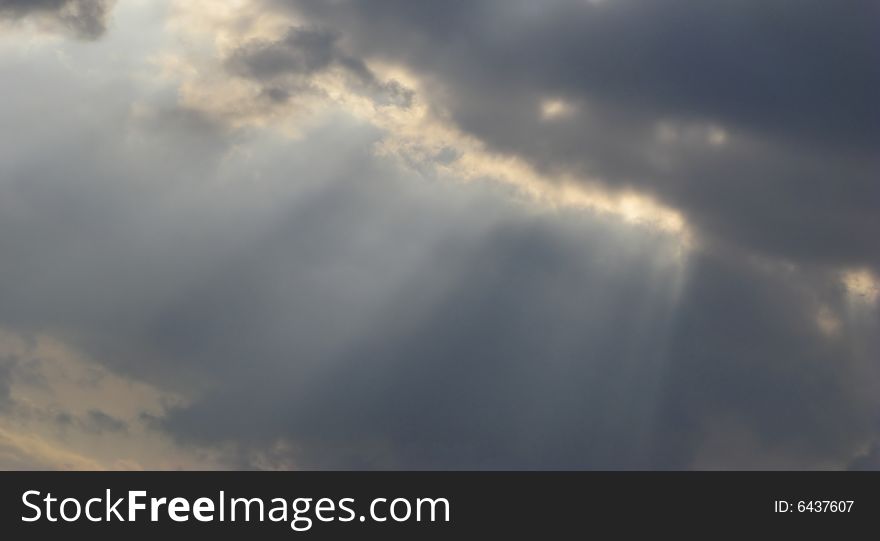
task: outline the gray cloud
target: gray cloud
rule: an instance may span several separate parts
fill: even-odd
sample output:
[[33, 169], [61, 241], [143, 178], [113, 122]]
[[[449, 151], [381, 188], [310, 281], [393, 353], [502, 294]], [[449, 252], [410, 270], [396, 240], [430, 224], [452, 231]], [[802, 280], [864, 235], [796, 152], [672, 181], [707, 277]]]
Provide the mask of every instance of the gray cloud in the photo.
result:
[[566, 95], [598, 97], [637, 109], [712, 118], [735, 125], [856, 146], [877, 144], [877, 112], [873, 98], [880, 84], [876, 62], [875, 2], [858, 0], [833, 5], [817, 0], [796, 3], [750, 1], [711, 6], [694, 0], [583, 2], [576, 0], [550, 0], [537, 9], [530, 2], [498, 0], [455, 1], [442, 4], [396, 0], [327, 3], [319, 0], [280, 0], [317, 19], [331, 21], [364, 51], [401, 58], [426, 71], [439, 70], [447, 83], [467, 89], [505, 88], [528, 92], [560, 92]]
[[87, 415], [85, 423], [88, 429], [99, 433], [106, 432], [124, 432], [128, 430], [128, 426], [126, 422], [104, 412], [99, 410], [90, 410]]
[[[269, 79], [290, 73], [308, 75], [327, 69], [338, 60], [342, 63], [346, 57], [341, 56], [337, 48], [337, 35], [325, 30], [304, 28], [291, 28], [283, 39], [277, 42], [252, 42], [234, 52], [228, 62], [233, 70], [258, 79]], [[353, 60], [344, 63], [356, 66], [355, 71], [363, 74], [367, 68], [361, 63]]]
[[[666, 398], [660, 415], [666, 434], [665, 451], [680, 452], [684, 447], [698, 448], [706, 442], [697, 442], [713, 429], [724, 431], [727, 425], [746, 427], [760, 450], [753, 456], [736, 456], [736, 438], [724, 443], [733, 449], [726, 455], [703, 457], [706, 467], [801, 468], [821, 462], [823, 456], [843, 457], [864, 442], [877, 424], [877, 403], [871, 398], [878, 373], [873, 361], [878, 351], [876, 320], [867, 334], [861, 334], [856, 323], [849, 322], [842, 333], [830, 336], [817, 325], [817, 315], [823, 303], [839, 315], [847, 313], [847, 299], [832, 287], [820, 296], [810, 277], [770, 272], [730, 258], [707, 257], [695, 263], [685, 301], [678, 311], [671, 355], [674, 359], [666, 376]], [[687, 464], [673, 461], [677, 467]]]
[[113, 0], [0, 0], [0, 17], [9, 17], [15, 19], [19, 19], [32, 15], [44, 17], [84, 39], [97, 39], [106, 31], [107, 19], [113, 4]]
[[322, 28], [291, 27], [283, 38], [275, 42], [253, 41], [245, 44], [231, 53], [225, 64], [231, 72], [263, 83], [266, 96], [275, 101], [286, 101], [291, 93], [308, 91], [310, 86], [309, 78], [333, 68], [341, 69], [352, 80], [354, 88], [368, 93], [381, 103], [407, 107], [412, 99], [412, 92], [406, 89], [396, 81], [381, 82], [361, 59], [348, 54], [340, 47], [338, 34]]
[[[740, 2], [718, 5], [692, 0], [587, 2], [579, 0], [553, 0], [536, 9], [533, 2], [489, 0], [435, 3], [386, 0], [371, 2], [326, 2], [307, 0], [276, 0], [273, 4], [290, 6], [314, 20], [341, 31], [362, 55], [402, 62], [429, 79], [433, 102], [465, 129], [502, 151], [520, 155], [545, 169], [564, 168], [602, 177], [612, 187], [646, 191], [685, 211], [705, 235], [775, 255], [838, 264], [870, 264], [877, 267], [880, 260], [871, 232], [879, 227], [877, 208], [880, 160], [874, 150], [880, 140], [880, 111], [875, 97], [880, 91], [876, 2]], [[549, 122], [540, 115], [540, 101], [558, 97], [579, 106], [570, 117]], [[712, 147], [698, 130], [720, 125], [728, 132], [727, 144]], [[680, 126], [667, 138], [658, 137], [658, 125]]]
[[[815, 326], [813, 301], [789, 281], [750, 267], [710, 258], [696, 262], [679, 303], [667, 298], [672, 281], [641, 255], [631, 260], [616, 255], [596, 237], [560, 240], [558, 224], [509, 224], [480, 241], [471, 251], [444, 254], [457, 279], [443, 278], [435, 263], [404, 291], [385, 319], [406, 323], [399, 328], [373, 334], [336, 355], [311, 363], [320, 368], [304, 382], [290, 375], [293, 364], [257, 372], [171, 415], [166, 427], [188, 441], [241, 441], [270, 443], [282, 433], [302, 446], [299, 463], [308, 467], [509, 468], [580, 468], [795, 467], [841, 464], [873, 433], [877, 414], [872, 357], [853, 351], [849, 337], [828, 338]], [[709, 430], [740, 425], [758, 451], [748, 457], [704, 447]], [[410, 300], [436, 280], [451, 285], [414, 318]], [[735, 446], [736, 435], [724, 445]], [[784, 457], [776, 464], [767, 457]]]

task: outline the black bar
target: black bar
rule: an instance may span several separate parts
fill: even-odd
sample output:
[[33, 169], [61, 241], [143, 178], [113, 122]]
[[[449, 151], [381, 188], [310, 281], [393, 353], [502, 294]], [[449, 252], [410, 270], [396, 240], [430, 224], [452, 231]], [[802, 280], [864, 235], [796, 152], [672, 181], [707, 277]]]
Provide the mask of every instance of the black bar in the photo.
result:
[[[808, 472], [583, 472], [579, 473], [439, 472], [229, 472], [97, 473], [11, 472], [0, 474], [0, 517], [5, 539], [48, 538], [56, 536], [86, 535], [88, 539], [111, 539], [140, 534], [159, 534], [168, 539], [234, 534], [256, 539], [279, 539], [302, 537], [313, 539], [365, 538], [400, 539], [452, 539], [482, 535], [563, 539], [612, 538], [739, 534], [760, 538], [768, 534], [816, 533], [827, 528], [838, 535], [872, 530], [880, 509], [880, 473]], [[150, 521], [150, 509], [139, 511], [135, 522], [88, 522], [82, 515], [76, 522], [48, 522], [42, 498], [51, 492], [56, 519], [60, 500], [76, 497], [81, 505], [95, 496], [104, 499], [109, 488], [112, 500], [127, 496], [129, 491], [147, 491], [145, 505], [150, 498], [208, 498], [219, 504], [221, 490], [229, 498], [263, 498], [267, 513], [272, 499], [312, 498], [311, 507], [299, 516], [311, 519], [311, 527], [295, 532], [287, 522], [243, 522], [241, 503], [237, 522], [232, 521], [219, 522], [215, 507], [214, 522], [199, 522], [190, 514], [189, 522], [176, 522], [159, 512], [159, 522]], [[436, 522], [420, 521], [378, 523], [368, 518], [370, 503], [377, 498], [406, 498], [411, 504], [421, 498], [449, 500], [449, 523], [438, 513]], [[363, 520], [320, 522], [314, 517], [315, 502], [321, 498], [356, 500], [349, 507]], [[27, 524], [21, 517], [33, 518], [36, 512], [21, 500], [25, 491], [39, 491], [27, 501], [41, 507], [41, 520]], [[103, 518], [104, 501], [92, 504], [93, 518]], [[127, 519], [127, 500], [117, 508]], [[73, 517], [76, 505], [67, 503], [67, 515]], [[386, 518], [388, 510], [381, 501], [376, 505]], [[397, 515], [403, 517], [406, 506], [401, 504]]]

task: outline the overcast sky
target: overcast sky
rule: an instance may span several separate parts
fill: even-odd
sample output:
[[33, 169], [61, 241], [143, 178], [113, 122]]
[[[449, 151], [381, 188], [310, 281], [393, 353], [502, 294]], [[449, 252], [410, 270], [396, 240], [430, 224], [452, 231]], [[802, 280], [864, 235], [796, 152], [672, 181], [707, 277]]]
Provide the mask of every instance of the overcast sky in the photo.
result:
[[425, 0], [0, 0], [0, 469], [739, 469], [862, 469], [880, 466], [880, 6], [875, 0]]

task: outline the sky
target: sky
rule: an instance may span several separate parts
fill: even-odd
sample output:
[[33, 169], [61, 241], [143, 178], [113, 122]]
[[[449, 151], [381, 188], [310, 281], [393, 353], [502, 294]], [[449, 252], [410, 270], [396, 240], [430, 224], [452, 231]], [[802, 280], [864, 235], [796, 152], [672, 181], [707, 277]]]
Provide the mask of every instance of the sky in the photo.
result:
[[335, 469], [504, 470], [880, 469], [880, 6], [875, 0], [446, 0], [0, 0], [0, 469]]

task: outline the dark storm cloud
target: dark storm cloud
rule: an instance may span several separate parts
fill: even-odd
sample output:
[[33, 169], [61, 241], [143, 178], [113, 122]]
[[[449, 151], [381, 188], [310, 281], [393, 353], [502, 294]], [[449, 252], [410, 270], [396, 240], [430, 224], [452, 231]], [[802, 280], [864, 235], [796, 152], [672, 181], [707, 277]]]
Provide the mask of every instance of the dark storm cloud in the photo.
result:
[[275, 101], [285, 101], [291, 93], [307, 91], [310, 85], [309, 77], [333, 68], [339, 68], [354, 82], [354, 86], [373, 95], [380, 102], [404, 106], [408, 106], [411, 100], [411, 92], [395, 81], [381, 82], [361, 59], [344, 52], [338, 43], [339, 35], [326, 29], [316, 28], [291, 27], [282, 39], [273, 42], [261, 41], [249, 42], [232, 52], [226, 63], [231, 72], [263, 83], [266, 95]]
[[[290, 375], [291, 365], [280, 365], [265, 372], [256, 372], [172, 414], [165, 426], [188, 442], [241, 441], [270, 443], [282, 433], [298, 444], [301, 467], [505, 468], [620, 468], [771, 467], [770, 455], [785, 457], [776, 467], [814, 467], [818, 464], [845, 464], [855, 448], [870, 438], [877, 419], [873, 368], [841, 338], [828, 339], [815, 324], [816, 304], [787, 280], [750, 267], [710, 258], [697, 262], [679, 303], [667, 297], [675, 279], [654, 267], [648, 255], [621, 256], [601, 243], [602, 228], [572, 239], [548, 223], [507, 224], [463, 251], [447, 251], [407, 286], [380, 319], [399, 323], [397, 328], [375, 331], [341, 352], [306, 363], [316, 366], [305, 383]], [[723, 450], [738, 443], [734, 435], [719, 449], [703, 450], [708, 432], [728, 425], [745, 427], [748, 441], [759, 449], [747, 457]], [[448, 284], [435, 302], [415, 311], [409, 304], [437, 281]]]
[[[710, 3], [693, 0], [587, 2], [583, 0], [556, 0], [545, 2], [486, 0], [449, 2], [274, 0], [342, 33], [362, 55], [401, 61], [427, 78], [435, 105], [448, 111], [457, 124], [502, 151], [521, 155], [545, 169], [571, 169], [602, 177], [611, 187], [635, 187], [685, 211], [706, 235], [786, 257], [822, 260], [835, 264], [880, 263], [872, 232], [878, 230], [880, 115], [880, 7], [871, 0], [832, 2], [753, 1]], [[729, 133], [729, 144], [713, 146], [695, 136], [658, 141], [658, 124], [682, 125], [682, 133], [715, 124]], [[562, 98], [580, 107], [570, 116], [549, 122], [541, 117], [539, 103], [545, 98]]]
[[820, 0], [759, 2], [750, 0], [709, 4], [695, 0], [620, 0], [592, 3], [579, 0], [552, 0], [539, 6], [527, 1], [490, 0], [437, 2], [397, 0], [326, 2], [318, 0], [290, 0], [286, 1], [312, 17], [333, 22], [365, 51], [409, 61], [417, 68], [438, 71], [453, 78], [452, 84], [473, 88], [477, 85], [500, 89], [509, 85], [513, 91], [556, 91], [577, 96], [597, 96], [632, 107], [707, 117], [799, 137], [807, 136], [848, 146], [876, 146], [880, 141], [876, 95], [880, 89], [880, 71], [877, 67], [877, 19], [880, 9], [872, 0], [848, 0], [832, 3]]
[[87, 39], [95, 39], [101, 36], [106, 30], [107, 18], [112, 7], [113, 0], [0, 0], [0, 17], [10, 17], [14, 19], [19, 19], [29, 15], [45, 16], [58, 23], [80, 37]]
[[[694, 262], [690, 283], [676, 318], [676, 330], [671, 344], [669, 370], [666, 374], [665, 399], [658, 421], [665, 435], [657, 455], [682, 468], [681, 451], [700, 447], [708, 432], [746, 426], [761, 451], [752, 456], [737, 456], [735, 449], [726, 455], [704, 457], [706, 467], [763, 467], [802, 468], [826, 456], [846, 456], [872, 433], [877, 422], [877, 402], [867, 397], [875, 391], [878, 372], [873, 359], [879, 350], [864, 337], [849, 332], [828, 336], [816, 322], [822, 305], [819, 297], [804, 293], [810, 289], [809, 278], [770, 272], [739, 261], [709, 256]], [[846, 300], [832, 290], [825, 299], [837, 314], [845, 314]], [[771, 458], [777, 452], [787, 458], [774, 464]], [[880, 330], [874, 321], [868, 340]], [[735, 437], [723, 444], [736, 448]]]

